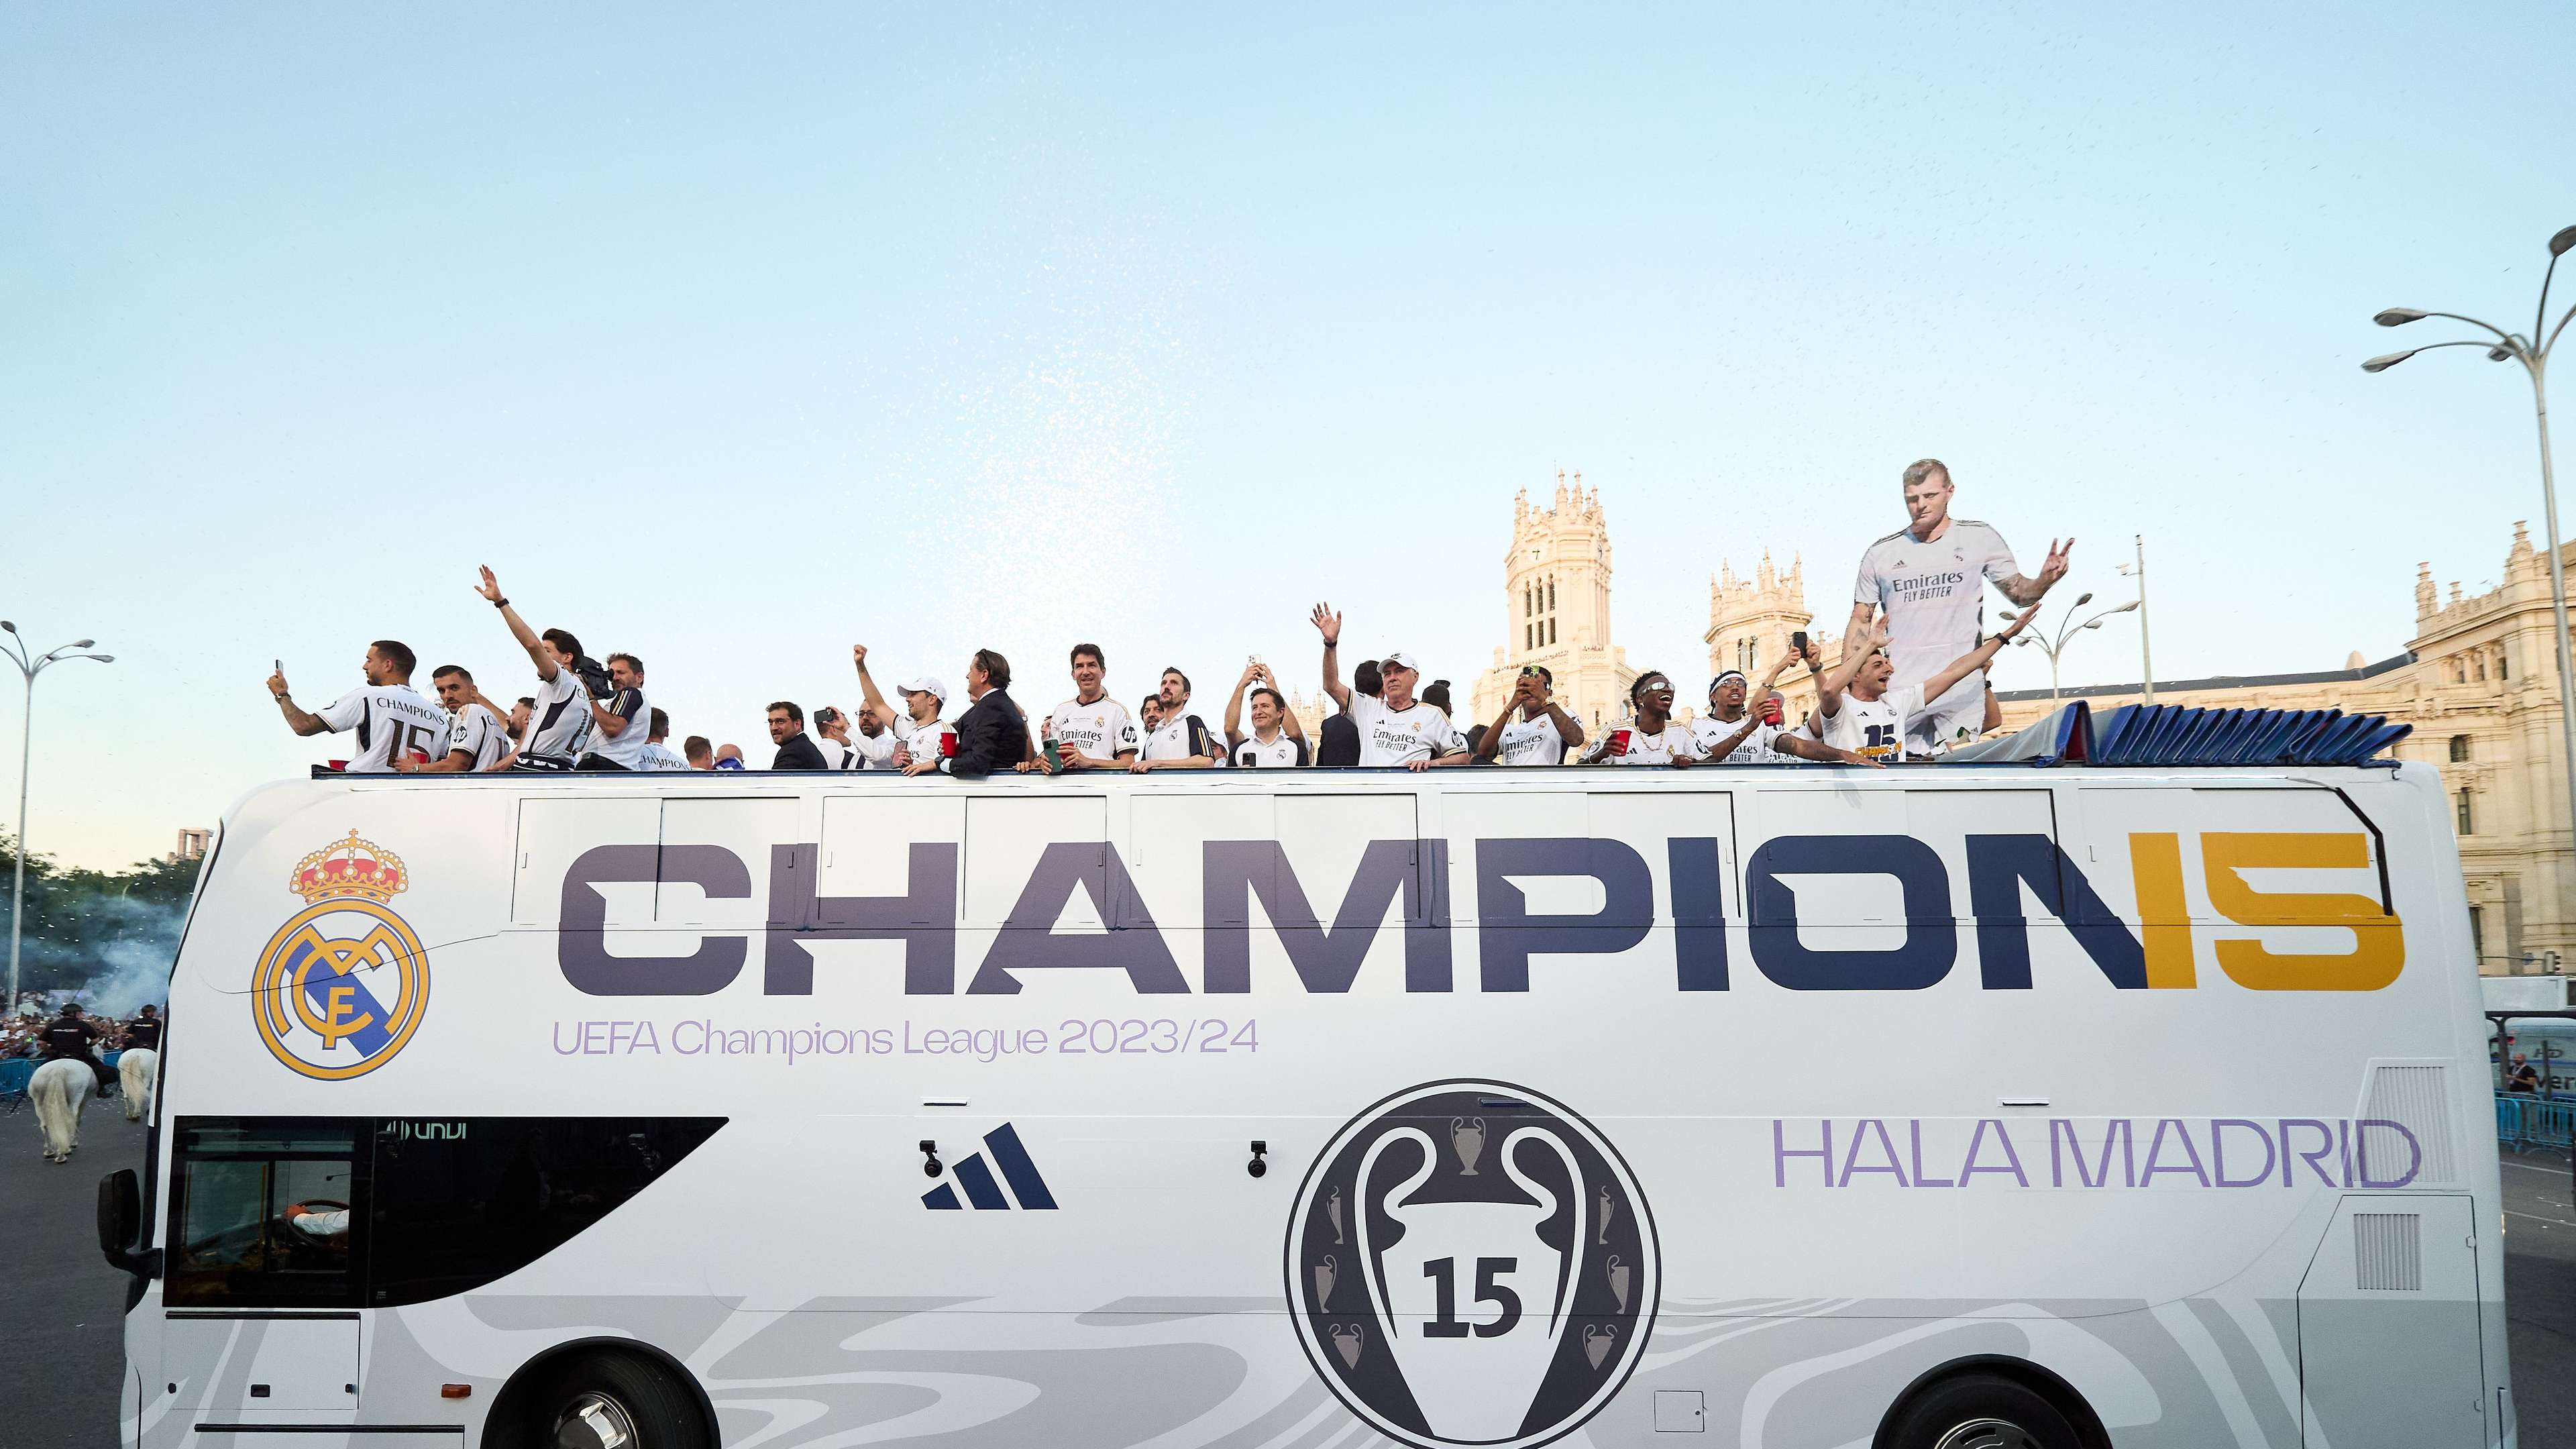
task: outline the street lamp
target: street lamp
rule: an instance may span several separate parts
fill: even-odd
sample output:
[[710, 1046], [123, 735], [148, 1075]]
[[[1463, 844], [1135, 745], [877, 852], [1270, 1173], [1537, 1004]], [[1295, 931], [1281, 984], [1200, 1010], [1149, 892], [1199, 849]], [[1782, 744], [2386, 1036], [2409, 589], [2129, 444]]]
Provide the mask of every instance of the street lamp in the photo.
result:
[[2133, 535], [2135, 565], [2116, 565], [2117, 572], [2136, 579], [2139, 596], [2142, 666], [2142, 703], [2152, 706], [2154, 702], [2154, 685], [2146, 603], [2146, 571], [2144, 563], [2142, 535]]
[[[2052, 676], [2051, 695], [2053, 704], [2059, 699], [2059, 664], [2062, 653], [2071, 643], [2074, 636], [2083, 631], [2097, 629], [2111, 616], [2140, 609], [2143, 597], [2100, 611], [2088, 618], [2079, 621], [2074, 614], [2092, 600], [2094, 595], [2087, 591], [2076, 599], [2055, 635], [2023, 633], [2013, 641], [2016, 645], [2038, 645], [2048, 657]], [[2017, 612], [2006, 610], [2000, 616], [2007, 620], [2018, 618]]]
[[2524, 366], [2534, 393], [2555, 630], [2558, 683], [2571, 831], [2576, 831], [2576, 665], [2572, 665], [2566, 583], [2556, 512], [2545, 393], [2545, 367], [2556, 340], [2576, 315], [2576, 305], [2542, 338], [2551, 281], [2559, 258], [2576, 247], [2576, 225], [2559, 229], [2547, 242], [2550, 255], [2530, 336], [2510, 333], [2478, 319], [2459, 314], [2389, 307], [2372, 318], [2381, 327], [2396, 327], [2434, 316], [2459, 321], [2493, 334], [2495, 338], [2448, 341], [2372, 358], [2360, 364], [2366, 372], [2379, 373], [2421, 352], [2449, 347], [2474, 346], [2484, 349], [2490, 362], [2513, 358]]
[[70, 652], [89, 650], [96, 641], [84, 638], [31, 658], [30, 647], [11, 621], [0, 620], [0, 630], [9, 637], [0, 643], [0, 650], [23, 671], [26, 702], [22, 733], [21, 795], [15, 856], [10, 941], [7, 1015], [14, 1017], [19, 1007], [20, 951], [27, 844], [28, 789], [32, 730], [32, 689], [37, 676], [50, 665], [70, 659], [91, 659], [102, 663], [114, 661], [112, 655]]

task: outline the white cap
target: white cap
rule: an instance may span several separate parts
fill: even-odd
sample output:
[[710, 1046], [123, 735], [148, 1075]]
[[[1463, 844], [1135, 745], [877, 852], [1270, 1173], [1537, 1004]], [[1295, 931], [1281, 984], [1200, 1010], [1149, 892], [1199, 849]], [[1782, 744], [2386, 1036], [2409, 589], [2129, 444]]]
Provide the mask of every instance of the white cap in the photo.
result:
[[1392, 651], [1384, 656], [1381, 663], [1419, 672], [1419, 666], [1413, 656], [1403, 651]]
[[929, 693], [944, 703], [948, 692], [945, 686], [934, 677], [925, 675], [898, 686], [900, 693]]

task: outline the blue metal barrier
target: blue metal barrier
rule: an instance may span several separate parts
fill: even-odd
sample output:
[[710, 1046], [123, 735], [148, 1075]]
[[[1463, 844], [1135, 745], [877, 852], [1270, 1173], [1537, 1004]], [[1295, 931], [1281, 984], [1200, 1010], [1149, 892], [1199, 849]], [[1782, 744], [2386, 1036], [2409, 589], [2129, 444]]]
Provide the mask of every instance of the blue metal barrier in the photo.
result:
[[26, 1099], [28, 1084], [37, 1062], [29, 1058], [15, 1058], [0, 1062], [0, 1103], [5, 1103], [13, 1110]]
[[2517, 1152], [2543, 1148], [2565, 1150], [2576, 1148], [2576, 1101], [2549, 1099], [2517, 1094], [2498, 1094], [2495, 1098], [2499, 1147]]

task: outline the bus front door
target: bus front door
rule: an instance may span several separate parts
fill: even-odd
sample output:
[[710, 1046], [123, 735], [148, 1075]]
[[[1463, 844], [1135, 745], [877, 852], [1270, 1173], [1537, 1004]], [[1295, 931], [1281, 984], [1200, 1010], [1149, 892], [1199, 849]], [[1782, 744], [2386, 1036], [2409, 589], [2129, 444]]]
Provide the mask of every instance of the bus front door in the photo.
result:
[[357, 1263], [363, 1258], [366, 1186], [359, 1125], [346, 1119], [181, 1118], [179, 1122], [160, 1369], [167, 1393], [204, 1422], [293, 1424], [344, 1421], [358, 1406], [360, 1334]]
[[2488, 1444], [2472, 1198], [2457, 1195], [2345, 1195], [2299, 1289], [2298, 1314], [2305, 1443], [2471, 1446]]

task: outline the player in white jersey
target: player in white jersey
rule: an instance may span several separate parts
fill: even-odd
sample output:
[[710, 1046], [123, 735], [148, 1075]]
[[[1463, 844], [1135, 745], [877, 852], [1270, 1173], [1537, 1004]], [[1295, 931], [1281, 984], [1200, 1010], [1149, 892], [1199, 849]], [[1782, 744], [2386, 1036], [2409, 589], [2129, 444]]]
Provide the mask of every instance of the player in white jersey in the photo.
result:
[[588, 702], [595, 728], [590, 753], [581, 761], [584, 769], [643, 770], [652, 712], [644, 692], [644, 671], [639, 659], [629, 653], [614, 653], [606, 660], [612, 690], [606, 699]]
[[[895, 738], [895, 745], [882, 767], [900, 770], [917, 761], [935, 762], [953, 753], [954, 726], [940, 717], [947, 695], [946, 686], [932, 676], [920, 676], [896, 689], [904, 701], [901, 710], [889, 705], [867, 669], [867, 645], [853, 645], [853, 661], [867, 704]], [[881, 768], [873, 761], [867, 768]]]
[[1675, 692], [1665, 674], [1650, 670], [1634, 679], [1630, 692], [1632, 714], [1607, 731], [1580, 755], [1579, 763], [1621, 766], [1664, 766], [1687, 767], [1704, 760], [1690, 728], [1672, 719]]
[[346, 773], [379, 773], [393, 771], [399, 762], [444, 756], [449, 724], [447, 716], [408, 685], [416, 660], [412, 650], [397, 640], [371, 642], [362, 662], [364, 684], [315, 714], [295, 706], [281, 668], [268, 679], [268, 686], [290, 728], [299, 736], [355, 731], [359, 750], [344, 765]]
[[1323, 679], [1325, 691], [1353, 721], [1361, 742], [1360, 766], [1402, 766], [1411, 770], [1472, 764], [1465, 742], [1443, 711], [1414, 698], [1420, 676], [1417, 661], [1406, 651], [1392, 651], [1381, 661], [1381, 693], [1377, 697], [1356, 693], [1341, 681], [1337, 650], [1344, 616], [1320, 602], [1310, 615], [1323, 640]]
[[[1269, 667], [1256, 657], [1249, 662], [1229, 700], [1224, 719], [1228, 766], [1242, 768], [1302, 767], [1310, 763], [1311, 755], [1300, 723], [1290, 711]], [[1243, 716], [1248, 705], [1253, 727], [1248, 735], [1243, 728]]]
[[575, 668], [581, 652], [578, 640], [566, 630], [552, 628], [539, 635], [514, 611], [488, 566], [482, 568], [477, 592], [498, 610], [516, 640], [528, 653], [539, 677], [529, 719], [517, 744], [517, 768], [537, 770], [562, 770], [574, 768], [589, 744], [595, 723], [588, 692]]
[[1220, 768], [1225, 763], [1226, 745], [1187, 707], [1193, 691], [1187, 676], [1176, 668], [1167, 668], [1160, 678], [1158, 697], [1163, 709], [1161, 723], [1145, 737], [1137, 759], [1129, 767], [1131, 773], [1142, 774], [1157, 770]]
[[[1855, 585], [1846, 639], [1864, 638], [1873, 609], [1889, 619], [1889, 651], [1897, 688], [1918, 683], [1976, 646], [1982, 634], [1983, 587], [1990, 580], [2017, 606], [2032, 606], [2066, 571], [2073, 539], [2054, 541], [2037, 578], [2021, 576], [2009, 547], [1990, 524], [1948, 515], [1953, 487], [1946, 465], [1929, 458], [1910, 464], [1903, 476], [1903, 497], [1911, 522], [1907, 528], [1877, 541], [1865, 552]], [[1975, 738], [1990, 722], [1985, 676], [1982, 671], [1937, 694], [1910, 726], [1917, 752]]]
[[689, 760], [668, 746], [669, 718], [661, 708], [652, 708], [649, 715], [649, 735], [637, 769], [645, 771], [687, 771], [694, 768]]
[[1554, 765], [1563, 763], [1566, 750], [1580, 747], [1586, 735], [1580, 723], [1552, 700], [1552, 673], [1543, 666], [1524, 665], [1501, 714], [1488, 726], [1475, 752], [1476, 760], [1497, 760], [1505, 766]]
[[1877, 762], [1901, 761], [1938, 752], [1915, 746], [1913, 722], [1940, 693], [1982, 669], [2004, 645], [2026, 628], [2038, 610], [2034, 605], [2023, 609], [2002, 632], [1988, 639], [1920, 683], [1892, 686], [1893, 666], [1886, 649], [1887, 631], [1884, 620], [1873, 622], [1866, 637], [1856, 643], [1847, 639], [1842, 660], [1819, 683], [1819, 706], [1804, 728], [1817, 740]]
[[[1077, 689], [1076, 696], [1052, 710], [1041, 728], [1041, 740], [1055, 740], [1060, 769], [1116, 769], [1135, 761], [1144, 744], [1144, 733], [1126, 707], [1105, 692], [1105, 656], [1097, 644], [1075, 644], [1069, 655], [1070, 672]], [[1046, 767], [1032, 760], [1018, 767], [1023, 771], [1043, 771]]]
[[446, 710], [449, 724], [445, 753], [439, 758], [415, 764], [396, 763], [397, 772], [424, 773], [467, 773], [492, 771], [508, 757], [510, 748], [507, 728], [498, 715], [481, 699], [470, 674], [463, 666], [445, 665], [432, 672], [438, 703]]

